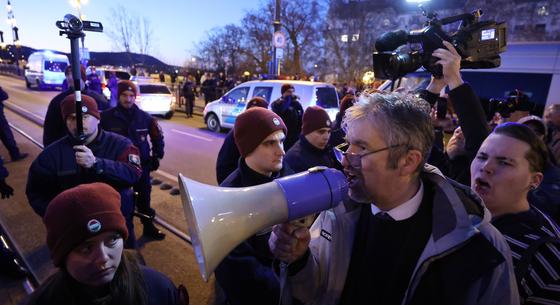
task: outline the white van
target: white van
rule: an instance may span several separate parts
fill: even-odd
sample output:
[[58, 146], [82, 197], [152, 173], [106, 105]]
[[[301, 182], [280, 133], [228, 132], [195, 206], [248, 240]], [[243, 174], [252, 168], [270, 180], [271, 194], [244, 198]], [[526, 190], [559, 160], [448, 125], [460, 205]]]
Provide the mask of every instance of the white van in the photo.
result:
[[[507, 51], [501, 54], [502, 61], [500, 67], [492, 69], [469, 69], [461, 70], [462, 78], [471, 85], [483, 103], [492, 98], [503, 97], [514, 89], [520, 89], [529, 96], [530, 100], [536, 104], [535, 114], [541, 114], [546, 105], [560, 103], [560, 42], [546, 42], [526, 43], [508, 43]], [[420, 87], [424, 88], [429, 84], [430, 74], [426, 72], [414, 72], [403, 77], [397, 87], [404, 87], [408, 91]], [[388, 90], [391, 86], [391, 82], [387, 81], [379, 89]]]
[[246, 109], [247, 103], [251, 98], [258, 96], [263, 98], [270, 104], [281, 96], [281, 88], [283, 84], [290, 84], [294, 86], [295, 92], [304, 109], [310, 106], [316, 105], [326, 109], [333, 122], [339, 109], [339, 102], [336, 88], [332, 85], [327, 83], [303, 81], [285, 80], [267, 80], [263, 81], [251, 81], [243, 83], [232, 89], [219, 99], [208, 104], [205, 108], [203, 114], [205, 122], [209, 130], [219, 132], [223, 128], [233, 128], [236, 117]]
[[46, 49], [45, 51], [38, 51], [31, 54], [28, 59], [28, 63], [25, 68], [25, 77], [26, 87], [29, 88], [34, 85], [40, 90], [48, 88], [61, 87], [65, 77], [64, 73], [66, 68], [69, 64], [69, 61], [67, 56], [63, 54], [55, 53]]

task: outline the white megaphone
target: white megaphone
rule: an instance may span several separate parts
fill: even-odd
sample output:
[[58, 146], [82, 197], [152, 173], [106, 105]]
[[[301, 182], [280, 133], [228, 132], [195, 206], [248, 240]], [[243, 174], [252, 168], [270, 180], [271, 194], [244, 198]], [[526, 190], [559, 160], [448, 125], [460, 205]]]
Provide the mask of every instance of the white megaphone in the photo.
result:
[[347, 199], [347, 185], [346, 178], [342, 172], [334, 169], [323, 167], [316, 167], [304, 172], [274, 180], [268, 183], [256, 186], [236, 188], [212, 186], [194, 181], [179, 174], [179, 182], [183, 206], [195, 255], [202, 277], [206, 281], [218, 265], [228, 253], [245, 240], [260, 231], [273, 225], [298, 219], [334, 207]]

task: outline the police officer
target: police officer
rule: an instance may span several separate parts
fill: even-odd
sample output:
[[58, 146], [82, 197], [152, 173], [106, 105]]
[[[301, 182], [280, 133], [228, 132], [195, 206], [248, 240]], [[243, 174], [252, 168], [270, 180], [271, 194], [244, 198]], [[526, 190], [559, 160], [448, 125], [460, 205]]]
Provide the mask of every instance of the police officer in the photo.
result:
[[298, 98], [295, 94], [295, 89], [293, 85], [289, 84], [282, 84], [281, 91], [282, 96], [271, 104], [271, 110], [281, 117], [287, 127], [287, 132], [286, 139], [284, 143], [284, 149], [287, 151], [293, 146], [298, 139], [301, 131], [303, 108]]
[[132, 218], [134, 208], [131, 188], [139, 179], [142, 173], [138, 149], [134, 146], [130, 140], [117, 134], [104, 131], [98, 128], [100, 116], [95, 100], [87, 95], [82, 95], [83, 131], [85, 138], [83, 142], [79, 140], [76, 126], [75, 103], [75, 97], [73, 94], [65, 97], [61, 104], [61, 116], [67, 125], [68, 135], [44, 149], [33, 162], [30, 168], [27, 181], [26, 192], [30, 205], [39, 216], [43, 217], [50, 201], [57, 195], [65, 190], [84, 183], [101, 182], [109, 184], [121, 194], [121, 211], [126, 219], [129, 232], [133, 234], [125, 241], [128, 248], [135, 248], [135, 242]]
[[[277, 178], [294, 173], [283, 162], [284, 153], [283, 144], [287, 130], [281, 118], [272, 111], [259, 107], [254, 107], [238, 115], [234, 127], [234, 139], [241, 155], [238, 167], [220, 186], [227, 187], [247, 187], [270, 182]], [[263, 232], [250, 238], [233, 250], [221, 263], [215, 271], [219, 291], [222, 287], [229, 305], [252, 304], [278, 304], [278, 299], [280, 294], [279, 283], [272, 269], [272, 258], [268, 250], [267, 239], [271, 232]]]
[[2, 199], [8, 198], [13, 195], [13, 189], [5, 180], [5, 179], [9, 174], [6, 168], [4, 167], [2, 158], [0, 158], [0, 194]]
[[[60, 113], [61, 103], [65, 97], [74, 93], [72, 73], [70, 64], [65, 71], [66, 80], [68, 84], [69, 88], [53, 98], [49, 104], [45, 117], [43, 129], [43, 145], [46, 147], [57, 140], [67, 135], [66, 123], [62, 119]], [[93, 98], [97, 104], [97, 108], [100, 112], [110, 107], [110, 105], [106, 98], [101, 94], [91, 90], [85, 87], [86, 75], [85, 69], [81, 66], [81, 89], [82, 95], [87, 95]]]
[[305, 111], [303, 117], [302, 132], [298, 141], [290, 149], [286, 155], [286, 161], [292, 170], [299, 172], [305, 171], [312, 167], [319, 166], [336, 167], [334, 155], [328, 144], [331, 131], [331, 127], [332, 123], [328, 114], [324, 109], [318, 106], [310, 106]]
[[[118, 102], [117, 106], [102, 113], [101, 118], [101, 128], [105, 130], [117, 133], [130, 139], [139, 150], [142, 167], [142, 175], [139, 181], [134, 186], [134, 190], [138, 195], [136, 202], [136, 206], [138, 211], [143, 214], [149, 216], [149, 218], [142, 218], [144, 228], [143, 232], [144, 236], [160, 240], [164, 238], [165, 234], [156, 228], [153, 223], [153, 219], [155, 215], [155, 210], [150, 207], [150, 197], [151, 193], [150, 172], [156, 170], [159, 166], [159, 161], [164, 157], [164, 143], [162, 131], [156, 119], [149, 114], [139, 108], [135, 103], [137, 88], [133, 82], [127, 80], [123, 80], [118, 83]], [[148, 136], [151, 143], [151, 148], [148, 140]]]
[[14, 137], [10, 127], [4, 113], [4, 101], [9, 98], [8, 94], [0, 87], [0, 139], [5, 146], [9, 153], [12, 161], [17, 161], [26, 158], [28, 155], [28, 153], [21, 153], [14, 139]]

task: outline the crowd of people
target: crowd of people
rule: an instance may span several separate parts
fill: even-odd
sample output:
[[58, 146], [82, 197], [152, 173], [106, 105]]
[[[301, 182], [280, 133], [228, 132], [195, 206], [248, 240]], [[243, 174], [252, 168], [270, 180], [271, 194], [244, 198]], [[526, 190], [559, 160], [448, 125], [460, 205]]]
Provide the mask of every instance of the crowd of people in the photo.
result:
[[[560, 263], [560, 104], [548, 106], [543, 117], [532, 116], [522, 107], [507, 115], [489, 120], [472, 86], [462, 80], [460, 69], [461, 58], [451, 44], [444, 42], [445, 47], [432, 52], [442, 67], [443, 77], [433, 78], [427, 88], [413, 92], [381, 92], [366, 89], [358, 95], [350, 88], [341, 88], [340, 111], [333, 122], [325, 110], [314, 105], [303, 109], [294, 87], [287, 82], [281, 88], [281, 97], [270, 103], [259, 96], [251, 99], [226, 137], [217, 158], [216, 177], [221, 187], [247, 187], [263, 184], [319, 165], [341, 170], [347, 178], [349, 201], [314, 216], [310, 227], [287, 222], [263, 229], [233, 249], [216, 268], [216, 305], [255, 304], [560, 304]], [[117, 85], [117, 104], [113, 108], [82, 85], [83, 132], [77, 130], [74, 90], [71, 86], [52, 100], [45, 119], [44, 136], [45, 149], [31, 164], [26, 192], [30, 205], [45, 222], [47, 243], [54, 265], [60, 268], [29, 299], [27, 304], [188, 304], [188, 295], [184, 287], [177, 288], [166, 276], [143, 265], [134, 252], [136, 245], [132, 217], [135, 208], [142, 214], [143, 235], [160, 240], [166, 237], [152, 222], [156, 212], [150, 205], [150, 172], [156, 170], [164, 154], [164, 136], [156, 120], [135, 105], [137, 90], [133, 82], [120, 80]], [[204, 81], [188, 77], [182, 87], [183, 95], [194, 102], [198, 82], [205, 87], [217, 79], [210, 75]], [[13, 195], [0, 162], [0, 189], [3, 198]], [[519, 102], [522, 97], [518, 92], [512, 98]], [[448, 108], [446, 116], [437, 113]]]

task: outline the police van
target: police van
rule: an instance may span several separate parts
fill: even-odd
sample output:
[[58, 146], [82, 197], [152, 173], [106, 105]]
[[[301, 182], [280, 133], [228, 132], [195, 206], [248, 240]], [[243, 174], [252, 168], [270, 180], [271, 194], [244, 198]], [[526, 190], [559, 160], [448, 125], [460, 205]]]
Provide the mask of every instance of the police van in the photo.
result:
[[250, 81], [243, 83], [232, 89], [225, 94], [219, 99], [207, 104], [203, 112], [203, 116], [208, 129], [215, 132], [219, 132], [223, 128], [232, 128], [238, 115], [246, 110], [247, 102], [254, 97], [262, 97], [270, 104], [277, 99], [281, 97], [281, 88], [283, 84], [290, 84], [294, 86], [296, 95], [298, 96], [304, 110], [309, 106], [317, 105], [325, 109], [333, 121], [339, 109], [339, 101], [336, 89], [333, 85], [326, 83], [305, 81], [283, 80], [267, 80], [263, 81]]
[[[510, 43], [507, 47], [507, 51], [501, 54], [502, 61], [500, 67], [492, 69], [461, 70], [462, 78], [470, 84], [483, 103], [492, 98], [501, 98], [507, 96], [513, 89], [518, 89], [524, 92], [536, 106], [534, 113], [540, 115], [545, 107], [552, 104], [560, 103], [560, 42], [538, 42], [536, 43]], [[407, 90], [413, 90], [420, 87], [425, 88], [430, 80], [430, 73], [421, 71], [408, 74], [396, 83], [394, 87], [403, 87]], [[391, 89], [392, 81], [386, 81], [379, 89], [386, 90]]]
[[69, 64], [68, 58], [66, 55], [47, 50], [33, 52], [28, 58], [28, 62], [25, 68], [25, 72], [24, 74], [26, 86], [28, 88], [35, 86], [40, 90], [50, 88], [61, 87], [65, 77], [64, 71]]

